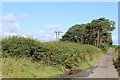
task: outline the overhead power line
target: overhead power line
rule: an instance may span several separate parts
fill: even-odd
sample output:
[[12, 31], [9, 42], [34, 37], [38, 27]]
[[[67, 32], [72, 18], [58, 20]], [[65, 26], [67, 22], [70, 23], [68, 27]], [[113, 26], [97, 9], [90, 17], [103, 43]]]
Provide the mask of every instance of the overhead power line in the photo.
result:
[[60, 39], [60, 34], [64, 32], [58, 31], [53, 32], [55, 33], [56, 37], [56, 41]]

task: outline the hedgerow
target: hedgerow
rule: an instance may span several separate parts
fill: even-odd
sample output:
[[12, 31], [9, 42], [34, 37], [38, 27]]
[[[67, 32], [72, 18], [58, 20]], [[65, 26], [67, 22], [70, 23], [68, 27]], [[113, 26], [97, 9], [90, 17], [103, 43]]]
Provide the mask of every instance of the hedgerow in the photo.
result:
[[44, 42], [44, 43], [31, 38], [26, 38], [18, 36], [12, 36], [14, 37], [10, 37], [2, 39], [2, 49], [3, 57], [7, 57], [11, 56], [22, 57], [26, 56], [28, 57], [32, 57], [34, 61], [41, 61], [42, 63], [54, 66], [55, 65], [61, 65], [65, 67], [65, 68], [72, 69], [74, 68], [75, 69], [80, 67], [82, 65], [79, 63], [86, 63], [90, 61], [95, 59], [100, 56], [101, 52], [102, 53], [100, 49], [96, 48], [95, 46], [79, 44], [80, 43], [63, 42], [62, 41], [58, 42]]
[[40, 42], [31, 38], [26, 38], [18, 36], [12, 36], [14, 37], [10, 37], [2, 39], [2, 43], [1, 41], [2, 45], [3, 57], [12, 56], [27, 56], [36, 57], [38, 53], [42, 53], [48, 51], [46, 49], [41, 47]]

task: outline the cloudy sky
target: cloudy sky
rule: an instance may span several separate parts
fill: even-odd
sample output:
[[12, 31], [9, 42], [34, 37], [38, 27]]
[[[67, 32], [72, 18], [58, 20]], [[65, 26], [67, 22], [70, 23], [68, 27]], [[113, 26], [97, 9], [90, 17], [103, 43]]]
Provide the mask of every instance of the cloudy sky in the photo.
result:
[[6, 2], [2, 3], [2, 34], [0, 34], [0, 36], [7, 36], [18, 35], [26, 37], [26, 36], [30, 36], [42, 41], [51, 41], [55, 40], [55, 33], [53, 32], [58, 31], [58, 30], [64, 32], [60, 35], [62, 36], [72, 25], [77, 24], [82, 24], [87, 23], [94, 19], [102, 17], [106, 17], [108, 19], [112, 20], [116, 22], [116, 29], [112, 32], [112, 36], [114, 44], [118, 44], [118, 20], [118, 7], [117, 2], [77, 2], [70, 2], [49, 2], [45, 3], [41, 2]]

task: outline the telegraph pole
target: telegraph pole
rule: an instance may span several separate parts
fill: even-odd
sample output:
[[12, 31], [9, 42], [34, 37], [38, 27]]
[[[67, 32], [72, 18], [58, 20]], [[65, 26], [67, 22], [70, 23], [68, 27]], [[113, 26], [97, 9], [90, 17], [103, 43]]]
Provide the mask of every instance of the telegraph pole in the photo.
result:
[[53, 32], [56, 34], [56, 41], [60, 39], [60, 34], [64, 32], [58, 31]]
[[57, 34], [58, 36], [58, 32], [56, 31], [54, 32], [56, 36], [56, 42], [58, 38]]

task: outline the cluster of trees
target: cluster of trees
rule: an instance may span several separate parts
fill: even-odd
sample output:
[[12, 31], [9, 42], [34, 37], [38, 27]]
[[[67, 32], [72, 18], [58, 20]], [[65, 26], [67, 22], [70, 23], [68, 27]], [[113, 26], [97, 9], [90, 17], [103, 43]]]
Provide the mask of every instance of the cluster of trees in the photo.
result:
[[83, 24], [78, 24], [74, 25], [70, 28], [69, 28], [67, 32], [63, 35], [61, 40], [64, 41], [79, 42], [82, 44], [86, 44], [93, 45], [98, 47], [100, 43], [106, 43], [110, 45], [112, 45], [112, 41], [111, 30], [112, 32], [115, 28], [115, 23], [114, 21], [110, 21], [110, 20], [103, 17], [104, 18], [95, 19], [90, 22], [91, 23]]

